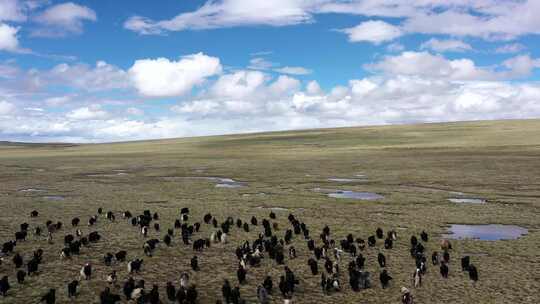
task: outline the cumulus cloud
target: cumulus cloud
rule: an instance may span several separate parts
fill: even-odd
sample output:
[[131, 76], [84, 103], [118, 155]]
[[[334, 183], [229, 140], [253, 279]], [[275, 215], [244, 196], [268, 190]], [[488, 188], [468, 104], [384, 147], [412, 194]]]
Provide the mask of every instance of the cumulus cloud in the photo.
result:
[[185, 94], [195, 86], [200, 84], [209, 77], [221, 73], [222, 69], [219, 58], [208, 56], [202, 53], [195, 54], [182, 57], [179, 61], [171, 61], [165, 58], [147, 59], [137, 60], [129, 70], [129, 76], [134, 86], [140, 94], [150, 97], [160, 97], [177, 96]]
[[91, 120], [107, 118], [108, 114], [106, 111], [102, 110], [101, 106], [96, 104], [97, 105], [92, 105], [87, 107], [83, 107], [75, 109], [68, 113], [67, 113], [66, 117], [73, 120]]
[[448, 1], [449, 8], [440, 10], [434, 10], [427, 12], [416, 12], [404, 22], [404, 27], [408, 32], [431, 34], [446, 34], [456, 36], [467, 36], [478, 37], [486, 39], [508, 40], [527, 34], [536, 34], [540, 33], [540, 21], [535, 17], [534, 13], [540, 9], [540, 2], [534, 0], [518, 1], [502, 1], [489, 0], [482, 3], [473, 1], [460, 3], [455, 5]]
[[[406, 52], [393, 56], [383, 57], [367, 66], [374, 75], [352, 80], [324, 91], [316, 81], [303, 83], [294, 77], [256, 70], [243, 70], [231, 71], [206, 79], [204, 88], [193, 94], [184, 94], [175, 104], [159, 114], [163, 107], [150, 102], [144, 105], [154, 115], [144, 115], [138, 107], [140, 102], [109, 101], [94, 93], [89, 99], [82, 90], [76, 94], [61, 94], [53, 97], [48, 90], [44, 97], [21, 95], [6, 93], [0, 81], [0, 96], [7, 101], [0, 102], [0, 113], [5, 113], [0, 121], [0, 134], [3, 139], [17, 140], [91, 142], [130, 140], [308, 128], [467, 120], [540, 117], [538, 98], [540, 94], [540, 84], [532, 81], [525, 82], [507, 81], [532, 72], [540, 66], [539, 60], [526, 54], [513, 57], [494, 66], [484, 67], [467, 58], [452, 59], [426, 52]], [[107, 63], [99, 63], [94, 66], [85, 66], [83, 74], [95, 75], [97, 69], [106, 67]], [[53, 70], [38, 71], [48, 84]], [[166, 62], [174, 67], [185, 58]], [[80, 64], [57, 69], [65, 72]], [[25, 74], [29, 72], [19, 71], [14, 74]], [[79, 85], [69, 82], [68, 87]], [[174, 75], [171, 83], [179, 79]], [[112, 69], [113, 74], [119, 71]]]
[[354, 27], [341, 30], [341, 32], [347, 34], [350, 42], [370, 42], [376, 44], [380, 44], [380, 43], [393, 40], [403, 35], [402, 31], [399, 27], [383, 21], [378, 20], [376, 21], [365, 21]]
[[32, 31], [32, 34], [36, 36], [54, 37], [59, 36], [64, 36], [70, 34], [80, 34], [83, 30], [83, 23], [86, 21], [96, 21], [97, 17], [95, 11], [88, 7], [76, 4], [72, 2], [68, 2], [49, 7], [34, 18], [35, 22], [42, 26]]
[[349, 81], [349, 85], [350, 89], [352, 95], [360, 97], [368, 94], [374, 90], [378, 87], [378, 84], [372, 80], [368, 79], [362, 79], [360, 80], [353, 80]]
[[317, 95], [322, 93], [322, 90], [318, 82], [314, 80], [311, 81], [310, 80], [306, 86], [306, 92], [311, 95]]
[[453, 81], [449, 79], [429, 79], [413, 76], [372, 77], [351, 80], [347, 85], [334, 88], [328, 94], [320, 91], [316, 94], [295, 90], [277, 95], [269, 89], [276, 80], [268, 80], [255, 91], [240, 98], [230, 98], [210, 95], [205, 98], [183, 102], [171, 108], [172, 116], [164, 116], [153, 119], [126, 118], [93, 113], [104, 109], [78, 109], [68, 113], [66, 117], [48, 114], [30, 119], [26, 116], [10, 115], [0, 121], [0, 133], [4, 138], [43, 141], [93, 142], [161, 138], [307, 128], [406, 123], [490, 119], [527, 118], [540, 117], [540, 112], [537, 97], [540, 93], [540, 85], [536, 83], [516, 83], [497, 81]]
[[220, 103], [218, 101], [210, 100], [206, 100], [195, 100], [191, 102], [185, 104], [179, 105], [175, 105], [170, 108], [170, 110], [179, 114], [186, 114], [195, 113], [199, 116], [206, 116], [210, 114], [218, 113], [221, 107]]
[[512, 75], [522, 76], [526, 76], [530, 75], [534, 68], [540, 68], [540, 59], [534, 59], [527, 55], [519, 55], [506, 60], [501, 64], [509, 70], [510, 70]]
[[188, 114], [194, 117], [213, 117], [217, 116], [222, 117], [229, 115], [232, 117], [255, 115], [263, 113], [272, 113], [279, 112], [281, 107], [285, 106], [286, 100], [290, 99], [292, 95], [300, 90], [301, 84], [299, 80], [285, 75], [281, 75], [274, 79], [268, 74], [258, 71], [253, 71], [243, 70], [228, 74], [222, 75], [210, 88], [207, 94], [197, 99], [174, 106], [170, 109], [174, 112], [181, 114]]
[[384, 25], [379, 24], [379, 36], [373, 36], [364, 31], [357, 31], [359, 39], [350, 41], [388, 41], [406, 33], [441, 34], [462, 37], [469, 36], [492, 40], [496, 39], [509, 40], [526, 34], [540, 34], [540, 21], [534, 13], [540, 11], [540, 2], [535, 0], [509, 1], [490, 0], [474, 1], [460, 1], [420, 0], [405, 1], [325, 0], [310, 1], [296, 0], [262, 1], [240, 0], [217, 0], [207, 2], [196, 10], [181, 13], [171, 19], [155, 20], [140, 16], [132, 16], [124, 24], [125, 28], [141, 34], [160, 34], [170, 31], [194, 30], [253, 25], [282, 26], [314, 22], [317, 14], [333, 13], [365, 16], [369, 18], [399, 18], [403, 20], [402, 28], [397, 29], [388, 24]]
[[438, 52], [462, 52], [469, 51], [473, 49], [471, 45], [460, 40], [450, 39], [441, 40], [434, 38], [432, 38], [427, 41], [421, 44], [421, 49], [429, 49]]
[[297, 91], [300, 87], [300, 83], [301, 82], [294, 78], [284, 75], [280, 75], [275, 82], [270, 85], [270, 91], [278, 96], [282, 96], [286, 94], [288, 92], [292, 92]]
[[497, 70], [492, 67], [478, 67], [472, 60], [464, 58], [460, 59], [450, 60], [440, 55], [434, 55], [428, 52], [403, 52], [402, 54], [394, 56], [387, 56], [379, 62], [365, 65], [366, 69], [376, 72], [382, 72], [386, 74], [392, 74], [416, 76], [427, 78], [445, 78], [464, 81], [471, 80], [486, 80], [509, 79], [520, 78], [529, 75], [532, 70], [538, 66], [538, 59], [533, 59], [526, 55], [514, 57], [504, 62], [501, 66], [502, 70]]
[[0, 102], [0, 115], [6, 115], [11, 113], [15, 110], [15, 106], [13, 104], [3, 100], [1, 101]]
[[13, 27], [6, 24], [0, 23], [0, 50], [9, 51], [17, 51], [19, 48], [19, 43], [17, 35], [19, 28], [17, 27]]
[[242, 98], [253, 93], [264, 84], [267, 79], [267, 75], [259, 71], [238, 71], [232, 74], [227, 74], [220, 76], [210, 89], [212, 94], [215, 96], [221, 96], [229, 98]]
[[0, 0], [0, 21], [16, 21], [18, 22], [26, 20], [26, 10], [24, 5], [20, 1], [16, 0]]
[[53, 67], [51, 70], [37, 73], [35, 76], [40, 78], [49, 83], [52, 83], [72, 86], [81, 89], [91, 91], [95, 91], [112, 89], [125, 88], [129, 85], [127, 74], [125, 71], [115, 66], [99, 60], [94, 66], [80, 63], [71, 65], [66, 63], [59, 64]]

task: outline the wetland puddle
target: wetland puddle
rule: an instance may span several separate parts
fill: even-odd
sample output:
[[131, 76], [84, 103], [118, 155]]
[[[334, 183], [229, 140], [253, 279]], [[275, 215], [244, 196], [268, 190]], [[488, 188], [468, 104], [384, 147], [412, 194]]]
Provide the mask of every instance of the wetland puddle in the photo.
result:
[[243, 182], [240, 182], [230, 178], [212, 177], [185, 177], [171, 176], [167, 176], [165, 177], [161, 177], [161, 179], [168, 181], [174, 181], [190, 179], [201, 180], [206, 180], [216, 182], [216, 183], [215, 187], [220, 188], [242, 188], [247, 186], [247, 184]]
[[360, 182], [364, 182], [368, 181], [367, 178], [367, 176], [363, 174], [357, 174], [353, 176], [355, 177], [349, 178], [351, 177], [332, 177], [327, 179], [327, 181], [341, 183], [347, 183]]
[[340, 198], [356, 199], [363, 200], [376, 200], [381, 199], [384, 197], [380, 195], [375, 193], [366, 192], [344, 191], [339, 191], [337, 192], [328, 194], [329, 197]]
[[464, 204], [485, 204], [486, 202], [486, 200], [485, 199], [477, 198], [450, 198], [447, 200], [453, 203]]
[[45, 195], [45, 193], [49, 191], [48, 190], [36, 188], [28, 188], [24, 189], [21, 189], [17, 191], [21, 193], [36, 194], [42, 194], [39, 196], [31, 196], [33, 197], [48, 201], [61, 201], [65, 200], [65, 197], [61, 195]]
[[255, 208], [260, 209], [267, 209], [277, 211], [287, 211], [291, 210], [283, 207], [272, 207], [260, 206]]
[[365, 179], [343, 178], [329, 178], [326, 180], [333, 182], [347, 183], [356, 182], [362, 182], [366, 181]]
[[85, 176], [90, 177], [94, 177], [98, 178], [107, 177], [113, 177], [126, 176], [130, 174], [123, 172], [115, 172], [117, 173], [112, 173], [94, 174], [88, 174]]
[[427, 186], [415, 185], [410, 185], [404, 184], [399, 186], [402, 188], [424, 192], [444, 193], [448, 193], [452, 195], [460, 196], [467, 195], [463, 192], [457, 191], [440, 188]]
[[25, 193], [38, 193], [45, 192], [48, 190], [33, 188], [26, 188], [28, 189], [24, 189], [18, 190], [18, 192]]
[[236, 181], [232, 179], [226, 178], [218, 178], [216, 179], [220, 182], [216, 184], [215, 187], [220, 188], [242, 188], [246, 186], [244, 183]]
[[456, 239], [472, 239], [492, 241], [501, 240], [507, 240], [516, 239], [527, 234], [528, 230], [522, 227], [514, 225], [489, 224], [483, 225], [472, 225], [452, 224], [448, 229], [448, 233], [442, 235], [443, 238]]
[[242, 194], [243, 197], [247, 197], [254, 196], [262, 197], [270, 195], [270, 194], [264, 192], [261, 192], [257, 193], [246, 193]]
[[377, 200], [382, 199], [385, 197], [381, 195], [376, 193], [370, 192], [360, 192], [347, 190], [343, 190], [325, 189], [317, 188], [313, 191], [326, 193], [328, 197], [337, 198], [353, 199], [360, 200]]
[[52, 201], [61, 201], [65, 200], [65, 198], [64, 196], [56, 195], [51, 195], [47, 196], [42, 196], [41, 198], [45, 200]]

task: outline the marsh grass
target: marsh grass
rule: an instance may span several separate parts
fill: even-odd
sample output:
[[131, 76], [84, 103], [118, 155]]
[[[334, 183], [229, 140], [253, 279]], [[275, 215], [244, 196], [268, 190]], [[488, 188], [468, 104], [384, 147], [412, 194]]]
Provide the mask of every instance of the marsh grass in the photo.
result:
[[[0, 266], [0, 273], [9, 275], [12, 289], [2, 303], [34, 303], [50, 288], [57, 288], [59, 303], [95, 303], [99, 292], [105, 287], [104, 276], [113, 269], [117, 269], [120, 284], [127, 278], [126, 262], [106, 268], [101, 260], [104, 253], [128, 250], [128, 259], [143, 257], [142, 245], [144, 241], [137, 229], [121, 218], [120, 211], [129, 210], [136, 215], [147, 208], [160, 214], [161, 233], [151, 232], [149, 238], [162, 238], [178, 216], [181, 207], [190, 207], [190, 222], [199, 221], [209, 211], [221, 221], [230, 216], [247, 221], [254, 215], [261, 219], [268, 216], [270, 207], [287, 208], [308, 225], [312, 235], [317, 236], [325, 225], [329, 225], [336, 241], [350, 233], [366, 239], [378, 227], [397, 230], [398, 239], [393, 250], [382, 249], [382, 242], [362, 253], [367, 257], [367, 269], [372, 272], [373, 288], [356, 294], [350, 290], [346, 273], [348, 257], [341, 262], [343, 292], [324, 297], [319, 286], [320, 277], [312, 277], [307, 266], [308, 252], [304, 241], [296, 236], [293, 243], [299, 257], [287, 262], [301, 281], [294, 303], [398, 303], [400, 286], [410, 286], [414, 263], [409, 254], [409, 237], [425, 229], [431, 234], [427, 252], [439, 249], [438, 240], [448, 224], [512, 224], [527, 228], [530, 233], [516, 240], [494, 241], [454, 240], [449, 280], [441, 279], [437, 268], [429, 267], [422, 287], [413, 291], [417, 303], [539, 303], [540, 273], [539, 199], [540, 195], [540, 121], [530, 120], [314, 130], [94, 145], [0, 145], [0, 240], [12, 239], [21, 222], [43, 226], [47, 219], [64, 222], [64, 228], [55, 235], [54, 244], [50, 245], [42, 238], [29, 237], [28, 241], [19, 243], [16, 248], [27, 261], [33, 249], [44, 248], [45, 255], [40, 275], [29, 278], [23, 286], [16, 284], [14, 267], [10, 261]], [[222, 280], [226, 278], [236, 285], [236, 260], [233, 249], [245, 239], [253, 240], [262, 227], [252, 227], [249, 234], [234, 228], [227, 245], [216, 245], [198, 255], [202, 271], [195, 273], [190, 270], [189, 261], [194, 254], [190, 247], [182, 246], [177, 232], [171, 248], [161, 246], [152, 258], [144, 257], [143, 272], [134, 278], [145, 278], [148, 287], [157, 283], [164, 298], [166, 281], [178, 282], [181, 271], [188, 271], [199, 288], [200, 303], [213, 303], [220, 297]], [[69, 261], [61, 261], [59, 255], [65, 233], [75, 233], [69, 224], [75, 215], [81, 218], [83, 233], [98, 230], [104, 238]], [[240, 287], [242, 295], [250, 303], [255, 301], [256, 287], [267, 274], [272, 275], [276, 286], [283, 268], [265, 258], [262, 267], [248, 270], [248, 285]], [[330, 198], [311, 190], [316, 187], [379, 193], [385, 197], [377, 202]], [[79, 297], [71, 302], [67, 298], [66, 284], [77, 277], [81, 266], [89, 260], [94, 266], [94, 278], [81, 284]], [[193, 177], [195, 171], [198, 176], [223, 176], [246, 182], [249, 187], [233, 189], [216, 188], [213, 181], [197, 179], [163, 180], [163, 176]], [[480, 281], [474, 286], [460, 269], [459, 258], [463, 253], [479, 253], [471, 259], [479, 269]], [[389, 290], [382, 290], [378, 281], [379, 268], [375, 259], [379, 249], [387, 255], [388, 269], [394, 279]], [[112, 224], [102, 217], [95, 228], [86, 227], [87, 218], [96, 213], [98, 206], [115, 212], [118, 220]], [[453, 195], [449, 190], [487, 199], [487, 205], [455, 204], [446, 200]], [[368, 182], [336, 184], [325, 179], [338, 176], [354, 176], [359, 172], [368, 176]], [[280, 236], [288, 226], [287, 211], [276, 211]], [[46, 201], [39, 198], [48, 194], [66, 196], [64, 201]], [[47, 193], [19, 193], [24, 188], [48, 189]], [[213, 229], [203, 224], [200, 235], [207, 238]], [[29, 218], [32, 209], [40, 211], [39, 218]], [[273, 303], [282, 303], [278, 292], [274, 292]]]

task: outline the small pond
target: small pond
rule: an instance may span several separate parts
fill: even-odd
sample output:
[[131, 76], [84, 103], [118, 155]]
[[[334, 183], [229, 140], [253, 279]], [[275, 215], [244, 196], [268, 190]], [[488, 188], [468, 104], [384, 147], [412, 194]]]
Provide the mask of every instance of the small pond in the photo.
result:
[[118, 172], [116, 173], [112, 173], [94, 174], [89, 174], [85, 176], [90, 177], [94, 177], [98, 178], [103, 177], [111, 177], [126, 176], [130, 174], [123, 172]]
[[245, 185], [241, 183], [237, 182], [228, 182], [224, 183], [219, 183], [215, 185], [215, 187], [220, 188], [241, 188], [245, 187]]
[[485, 199], [477, 198], [450, 198], [447, 200], [453, 203], [466, 204], [485, 204], [486, 202], [486, 200]]
[[345, 178], [329, 178], [326, 180], [333, 182], [349, 183], [352, 182], [364, 182], [367, 180], [363, 179]]
[[343, 190], [341, 190], [334, 193], [329, 193], [328, 195], [329, 197], [338, 198], [356, 199], [361, 200], [376, 200], [384, 198], [383, 196], [376, 193], [366, 192], [359, 192]]
[[61, 201], [65, 200], [65, 197], [58, 195], [51, 195], [47, 196], [42, 196], [42, 199], [50, 201]]
[[25, 189], [17, 190], [22, 193], [36, 193], [45, 192], [48, 190], [33, 188], [26, 188], [28, 189]]
[[247, 186], [247, 184], [243, 182], [240, 182], [230, 178], [212, 177], [189, 177], [168, 176], [164, 177], [160, 178], [167, 181], [173, 181], [189, 179], [209, 180], [210, 181], [216, 182], [216, 183], [215, 187], [220, 188], [242, 188]]
[[381, 195], [376, 193], [370, 192], [361, 192], [346, 190], [341, 190], [325, 189], [317, 188], [313, 191], [326, 193], [328, 197], [337, 198], [353, 199], [362, 200], [377, 200], [385, 198]]
[[472, 225], [452, 224], [448, 229], [448, 233], [442, 235], [443, 238], [456, 239], [474, 239], [491, 241], [500, 240], [516, 239], [528, 233], [528, 230], [522, 227], [514, 225], [489, 224], [485, 225]]
[[270, 207], [260, 206], [256, 208], [259, 209], [267, 209], [277, 211], [289, 211], [289, 209], [281, 207]]

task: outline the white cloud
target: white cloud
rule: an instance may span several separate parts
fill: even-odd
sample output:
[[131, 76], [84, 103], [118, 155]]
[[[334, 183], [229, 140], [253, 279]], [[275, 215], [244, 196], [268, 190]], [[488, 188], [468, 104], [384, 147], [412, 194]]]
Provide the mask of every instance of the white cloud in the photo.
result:
[[284, 75], [280, 75], [276, 81], [269, 86], [270, 91], [278, 96], [282, 96], [288, 92], [292, 92], [297, 91], [300, 87], [300, 81], [294, 78]]
[[540, 59], [534, 59], [527, 55], [518, 55], [520, 56], [513, 57], [503, 62], [502, 65], [512, 72], [513, 75], [526, 76], [530, 75], [533, 69], [540, 67]]
[[222, 75], [211, 87], [207, 94], [200, 98], [181, 104], [172, 107], [171, 110], [176, 113], [193, 115], [194, 116], [214, 116], [230, 115], [231, 118], [240, 115], [257, 115], [261, 113], [273, 113], [280, 112], [280, 109], [291, 96], [300, 90], [301, 84], [297, 79], [285, 75], [281, 75], [274, 79], [269, 75], [259, 71], [247, 71], [243, 70], [228, 74]]
[[432, 38], [427, 41], [421, 44], [420, 49], [429, 49], [438, 52], [462, 52], [469, 51], [473, 49], [471, 45], [460, 40], [450, 39], [441, 40], [434, 38]]
[[11, 51], [17, 51], [19, 48], [19, 43], [17, 35], [19, 28], [17, 27], [13, 27], [6, 24], [0, 23], [0, 50]]
[[150, 97], [160, 97], [177, 96], [185, 94], [195, 86], [201, 84], [206, 78], [221, 73], [222, 67], [218, 58], [205, 55], [201, 53], [194, 54], [182, 57], [179, 61], [171, 61], [165, 58], [147, 59], [137, 60], [128, 72], [133, 84], [140, 94]]
[[0, 101], [0, 116], [3, 115], [7, 115], [11, 113], [15, 110], [15, 106], [13, 104], [6, 101]]
[[50, 97], [45, 99], [45, 104], [49, 106], [59, 106], [68, 103], [73, 98], [70, 96], [53, 96], [55, 97]]
[[18, 22], [26, 20], [26, 14], [24, 5], [22, 5], [21, 1], [15, 0], [0, 0], [0, 21], [14, 21]]
[[388, 52], [402, 52], [405, 48], [405, 46], [399, 43], [395, 42], [394, 43], [390, 43], [386, 48]]
[[308, 83], [306, 87], [306, 92], [310, 95], [318, 95], [322, 93], [322, 90], [318, 82], [314, 80], [313, 80], [309, 82]]
[[256, 90], [242, 98], [231, 98], [209, 95], [204, 98], [183, 102], [171, 108], [173, 116], [164, 116], [153, 119], [129, 119], [94, 113], [103, 109], [88, 107], [79, 108], [65, 116], [48, 114], [33, 117], [29, 116], [10, 114], [0, 121], [1, 138], [13, 140], [92, 142], [162, 138], [201, 135], [206, 135], [306, 128], [385, 124], [489, 119], [528, 118], [540, 117], [538, 98], [540, 94], [540, 83], [519, 83], [496, 81], [453, 81], [449, 79], [427, 79], [417, 76], [391, 75], [387, 77], [372, 77], [351, 80], [347, 86], [338, 86], [329, 93], [308, 94], [304, 92], [288, 92], [277, 96], [268, 89], [277, 81], [267, 81]]
[[467, 36], [478, 37], [486, 39], [500, 39], [505, 40], [528, 34], [536, 34], [540, 33], [540, 22], [532, 12], [540, 10], [540, 2], [533, 0], [527, 0], [525, 1], [484, 1], [484, 3], [470, 2], [466, 2], [460, 7], [452, 6], [448, 9], [440, 11], [433, 11], [428, 13], [422, 12], [417, 12], [405, 22], [404, 26], [407, 31], [418, 33], [433, 34], [446, 34], [456, 36]]
[[378, 37], [365, 32], [361, 34], [358, 41], [388, 41], [404, 33], [444, 34], [456, 37], [468, 36], [489, 39], [513, 39], [520, 36], [540, 33], [540, 20], [534, 13], [540, 11], [540, 1], [534, 0], [507, 1], [493, 0], [460, 0], [456, 1], [424, 0], [399, 1], [395, 0], [382, 1], [372, 0], [319, 0], [315, 1], [295, 0], [261, 1], [243, 0], [216, 0], [207, 2], [196, 10], [182, 13], [171, 19], [154, 21], [140, 16], [133, 16], [124, 23], [124, 28], [143, 34], [159, 34], [169, 31], [180, 31], [194, 29], [207, 29], [228, 27], [257, 25], [280, 26], [314, 22], [316, 14], [333, 13], [359, 15], [371, 18], [399, 18], [403, 20], [403, 28], [399, 29], [387, 27], [386, 34]]
[[58, 4], [50, 7], [34, 18], [34, 21], [42, 25], [43, 26], [35, 30], [31, 33], [36, 36], [43, 36], [47, 37], [64, 36], [68, 34], [82, 34], [84, 21], [96, 21], [97, 17], [95, 11], [87, 7], [76, 4], [72, 2], [68, 2], [66, 3]]
[[[126, 72], [102, 62], [92, 66], [78, 64], [58, 66], [48, 71], [9, 69], [9, 77], [0, 80], [0, 101], [0, 134], [3, 139], [12, 140], [93, 142], [144, 139], [307, 128], [422, 122], [540, 117], [540, 84], [532, 81], [507, 81], [533, 72], [540, 64], [539, 59], [526, 55], [516, 56], [493, 66], [479, 66], [469, 58], [452, 59], [426, 52], [406, 52], [393, 56], [386, 56], [367, 66], [374, 72], [373, 76], [352, 80], [324, 91], [315, 80], [304, 85], [294, 77], [268, 72], [245, 70], [231, 72], [207, 79], [204, 86], [195, 95], [186, 94], [164, 114], [161, 105], [150, 102], [144, 106], [152, 115], [139, 112], [140, 101], [128, 94], [125, 99], [113, 100], [95, 92], [79, 89], [82, 85], [94, 83], [103, 89], [121, 87], [127, 89]], [[20, 83], [19, 75], [29, 75], [37, 78], [44, 90], [35, 95], [24, 88], [13, 92], [6, 89], [6, 82]], [[51, 96], [47, 86], [61, 83], [77, 92], [66, 95]], [[176, 67], [184, 58], [166, 63]], [[105, 77], [111, 74], [118, 74], [120, 79]], [[118, 84], [104, 85], [108, 82]]]
[[18, 76], [20, 72], [20, 69], [12, 64], [8, 63], [0, 63], [0, 78], [8, 79], [12, 79]]
[[267, 75], [259, 71], [237, 71], [236, 73], [223, 75], [214, 83], [210, 90], [214, 96], [222, 96], [226, 98], [242, 98], [254, 93], [258, 89], [267, 81]]
[[282, 74], [297, 75], [307, 75], [312, 73], [311, 70], [303, 67], [295, 66], [290, 66], [278, 67], [280, 64], [272, 62], [264, 58], [260, 57], [255, 57], [250, 60], [250, 63], [247, 68], [252, 70], [271, 71], [277, 72]]
[[449, 60], [440, 55], [434, 55], [428, 52], [403, 52], [402, 54], [394, 56], [387, 56], [381, 61], [371, 64], [365, 65], [365, 68], [374, 71], [380, 71], [386, 74], [391, 74], [417, 76], [427, 78], [445, 78], [464, 81], [471, 80], [485, 80], [508, 79], [520, 78], [529, 75], [532, 70], [538, 66], [538, 59], [533, 59], [526, 55], [512, 58], [504, 62], [498, 70], [491, 67], [482, 67], [476, 66], [472, 60], [464, 58], [461, 59]]
[[204, 116], [215, 113], [219, 112], [221, 106], [218, 101], [210, 100], [195, 100], [189, 103], [181, 105], [175, 105], [171, 107], [171, 111], [181, 114], [185, 114], [196, 113], [197, 115]]
[[378, 87], [378, 84], [372, 80], [366, 79], [363, 79], [359, 80], [352, 80], [348, 83], [351, 89], [351, 93], [355, 96], [362, 96], [366, 95], [374, 90]]
[[103, 119], [107, 117], [108, 117], [108, 113], [100, 108], [102, 107], [98, 105], [90, 105], [92, 106], [78, 108], [68, 113], [67, 113], [66, 117], [73, 120], [90, 120]]
[[277, 68], [273, 70], [279, 73], [294, 75], [307, 75], [312, 73], [312, 70], [304, 68], [305, 67], [289, 66], [284, 66], [286, 67]]
[[124, 24], [125, 28], [141, 34], [158, 34], [168, 31], [180, 31], [188, 29], [206, 29], [247, 25], [258, 25], [281, 26], [309, 22], [312, 20], [312, 15], [305, 9], [313, 5], [308, 2], [303, 0], [284, 0], [262, 1], [240, 0], [224, 0], [220, 1], [209, 1], [195, 11], [191, 12], [182, 13], [173, 18], [168, 20], [154, 21], [144, 17], [138, 16], [131, 16]]
[[376, 44], [380, 44], [380, 43], [393, 40], [403, 35], [402, 30], [398, 27], [386, 22], [378, 20], [379, 21], [365, 21], [354, 27], [340, 30], [348, 35], [350, 42], [370, 42]]
[[494, 51], [497, 53], [507, 54], [510, 53], [517, 53], [523, 51], [525, 48], [525, 46], [519, 43], [514, 43], [510, 44], [506, 44], [499, 47]]
[[42, 108], [34, 107], [25, 107], [24, 110], [27, 111], [37, 112], [40, 113], [46, 111]]
[[122, 88], [127, 88], [129, 84], [127, 73], [123, 70], [115, 66], [99, 60], [94, 67], [84, 64], [76, 64], [72, 65], [65, 63], [57, 65], [48, 71], [39, 73], [35, 76], [42, 78], [44, 82], [66, 85], [70, 85], [77, 88], [89, 91], [95, 91]]
[[277, 64], [274, 63], [269, 61], [264, 58], [260, 57], [256, 57], [251, 59], [249, 64], [248, 67], [249, 69], [260, 70], [266, 70], [271, 68]]
[[132, 107], [130, 107], [126, 109], [126, 113], [130, 115], [139, 116], [140, 116], [144, 115], [144, 111], [138, 108]]

